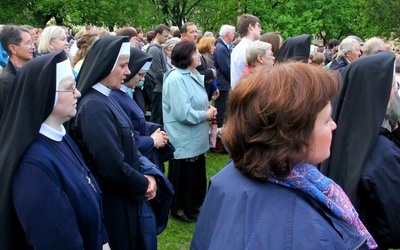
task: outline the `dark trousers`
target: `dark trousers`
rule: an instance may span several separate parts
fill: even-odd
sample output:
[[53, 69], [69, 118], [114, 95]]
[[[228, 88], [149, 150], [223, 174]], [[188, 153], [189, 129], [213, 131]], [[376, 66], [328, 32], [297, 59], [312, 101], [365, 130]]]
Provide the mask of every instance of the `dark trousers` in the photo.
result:
[[220, 90], [220, 94], [219, 96], [214, 102], [218, 112], [216, 117], [218, 128], [222, 127], [224, 123], [224, 121], [226, 110], [227, 102], [229, 91]]
[[151, 113], [150, 122], [151, 122], [163, 125], [162, 108], [162, 92], [153, 92], [152, 95], [151, 109]]

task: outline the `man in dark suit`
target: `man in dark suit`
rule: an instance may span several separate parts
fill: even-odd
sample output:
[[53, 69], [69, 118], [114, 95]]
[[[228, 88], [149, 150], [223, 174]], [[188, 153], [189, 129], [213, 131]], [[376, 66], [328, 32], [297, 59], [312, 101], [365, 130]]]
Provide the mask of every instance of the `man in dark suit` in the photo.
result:
[[230, 80], [231, 82], [230, 75], [231, 53], [233, 47], [232, 43], [235, 33], [235, 27], [230, 25], [222, 25], [219, 33], [220, 35], [217, 41], [216, 48], [214, 54], [215, 66], [217, 70], [217, 84], [219, 91], [219, 98], [215, 100], [215, 106], [218, 111], [217, 118], [218, 128], [223, 127], [227, 99], [229, 91], [231, 87]]

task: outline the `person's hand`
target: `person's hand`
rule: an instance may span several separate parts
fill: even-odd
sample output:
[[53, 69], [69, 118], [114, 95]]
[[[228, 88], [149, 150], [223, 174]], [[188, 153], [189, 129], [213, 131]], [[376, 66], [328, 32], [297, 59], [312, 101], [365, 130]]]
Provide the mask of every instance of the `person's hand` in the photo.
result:
[[111, 250], [110, 245], [109, 247], [109, 243], [105, 243], [104, 245], [103, 243], [102, 250]]
[[158, 148], [163, 147], [167, 144], [168, 140], [168, 137], [165, 131], [163, 131], [159, 128], [156, 130], [155, 130], [151, 136], [154, 142], [154, 147]]
[[156, 195], [157, 187], [156, 182], [154, 177], [150, 175], [143, 175], [148, 179], [149, 183], [147, 190], [144, 196], [145, 196], [146, 199], [149, 200], [153, 199]]
[[215, 90], [212, 96], [212, 100], [216, 100], [219, 96], [220, 92], [218, 88], [216, 91]]
[[206, 112], [208, 121], [209, 120], [216, 119], [217, 111], [218, 110], [214, 107], [210, 105], [209, 106], [209, 107], [207, 111]]

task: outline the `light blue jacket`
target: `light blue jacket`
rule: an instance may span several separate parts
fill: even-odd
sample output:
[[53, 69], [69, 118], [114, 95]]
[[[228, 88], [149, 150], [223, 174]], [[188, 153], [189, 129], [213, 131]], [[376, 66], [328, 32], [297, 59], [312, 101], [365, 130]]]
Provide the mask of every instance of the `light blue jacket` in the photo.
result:
[[206, 116], [206, 112], [209, 104], [207, 94], [204, 87], [204, 76], [200, 75], [196, 70], [194, 74], [187, 69], [174, 69], [165, 73], [162, 93], [162, 105], [163, 111], [164, 127], [168, 135], [170, 141], [176, 149], [174, 155], [175, 159], [182, 159], [195, 157], [208, 151], [209, 147], [209, 124]]

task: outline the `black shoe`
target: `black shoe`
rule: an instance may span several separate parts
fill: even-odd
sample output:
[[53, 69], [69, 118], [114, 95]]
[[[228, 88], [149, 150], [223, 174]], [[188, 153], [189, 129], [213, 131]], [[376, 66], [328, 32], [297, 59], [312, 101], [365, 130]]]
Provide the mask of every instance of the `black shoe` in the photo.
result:
[[185, 214], [179, 215], [175, 213], [171, 213], [172, 217], [181, 221], [190, 223], [192, 222], [196, 222], [196, 219], [192, 217], [186, 216]]

